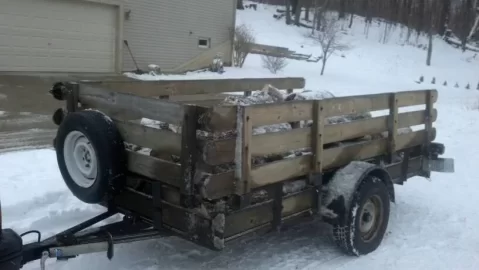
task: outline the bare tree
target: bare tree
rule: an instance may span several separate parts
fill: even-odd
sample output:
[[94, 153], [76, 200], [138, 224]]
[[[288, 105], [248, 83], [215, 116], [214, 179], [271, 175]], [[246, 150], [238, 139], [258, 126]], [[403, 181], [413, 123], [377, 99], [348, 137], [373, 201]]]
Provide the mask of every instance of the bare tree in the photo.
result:
[[339, 0], [339, 7], [338, 18], [340, 19], [344, 19], [346, 15], [346, 0]]
[[332, 54], [336, 51], [340, 50], [344, 50], [348, 48], [348, 46], [340, 42], [341, 35], [340, 37], [340, 26], [337, 19], [331, 18], [327, 18], [325, 17], [322, 21], [322, 31], [318, 31], [315, 37], [316, 41], [321, 44], [323, 54], [322, 58], [322, 62], [321, 75], [325, 74], [324, 73], [327, 61]]
[[474, 9], [475, 7], [476, 15], [473, 26], [472, 27], [467, 38], [468, 40], [472, 39], [472, 37], [477, 33], [475, 32], [479, 32], [479, 0], [475, 0]]
[[249, 52], [250, 52], [251, 44], [255, 42], [255, 37], [251, 29], [245, 25], [240, 25], [235, 28], [234, 33], [235, 37], [233, 47], [233, 63], [235, 67], [242, 67]]
[[355, 9], [355, 5], [354, 0], [351, 0], [351, 4], [350, 9], [351, 9], [350, 16], [349, 26], [347, 27], [352, 28], [354, 16]]
[[298, 0], [290, 0], [292, 4], [292, 13], [294, 13], [295, 17], [294, 23], [296, 26], [300, 26], [300, 20], [302, 8], [301, 2]]
[[312, 29], [312, 33], [310, 34], [314, 34], [315, 33], [316, 25], [316, 19], [317, 21], [319, 14], [318, 16], [319, 10], [319, 6], [318, 1], [320, 0], [314, 0], [314, 8], [313, 21], [312, 25], [313, 25]]
[[[319, 7], [318, 4], [319, 0], [316, 0], [316, 4], [317, 6], [315, 14], [315, 22], [313, 26], [313, 28], [314, 29], [315, 26], [317, 31], [318, 29], [318, 32], [321, 28], [321, 25], [325, 11], [328, 9], [330, 2], [329, 0], [324, 0], [324, 1], [323, 5]], [[313, 34], [314, 34], [314, 30], [313, 30]]]
[[289, 25], [291, 24], [291, 2], [289, 0], [285, 0], [286, 14], [286, 24]]
[[279, 71], [283, 70], [287, 65], [288, 64], [286, 59], [282, 57], [268, 56], [262, 56], [262, 64], [264, 68], [268, 69], [271, 73], [275, 74]]
[[433, 48], [433, 42], [432, 27], [429, 31], [428, 36], [429, 43], [428, 44], [427, 56], [426, 65], [429, 66], [431, 65], [431, 61]]
[[237, 7], [236, 8], [240, 10], [244, 10], [244, 7], [243, 0], [237, 0]]

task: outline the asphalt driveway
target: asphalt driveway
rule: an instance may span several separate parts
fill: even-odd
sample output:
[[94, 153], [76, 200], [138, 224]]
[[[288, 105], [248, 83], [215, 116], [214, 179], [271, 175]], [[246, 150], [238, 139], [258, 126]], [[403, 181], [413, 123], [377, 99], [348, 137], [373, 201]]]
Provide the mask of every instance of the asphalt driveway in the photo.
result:
[[20, 150], [30, 148], [38, 148], [51, 147], [56, 131], [56, 125], [52, 123], [51, 116], [56, 109], [64, 106], [64, 102], [55, 100], [48, 92], [54, 83], [60, 81], [74, 81], [84, 79], [93, 79], [97, 80], [110, 79], [125, 79], [122, 75], [100, 74], [38, 74], [34, 75], [16, 74], [0, 74], [0, 153], [8, 151]]

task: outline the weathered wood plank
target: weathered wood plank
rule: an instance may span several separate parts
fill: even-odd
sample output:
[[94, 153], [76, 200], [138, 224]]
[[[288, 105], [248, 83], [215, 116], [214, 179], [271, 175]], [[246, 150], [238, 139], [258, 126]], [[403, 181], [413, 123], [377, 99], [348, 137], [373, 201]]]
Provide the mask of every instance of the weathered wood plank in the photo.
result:
[[[305, 175], [310, 173], [311, 155], [290, 159], [286, 159], [254, 168], [251, 173], [251, 188], [255, 188], [270, 184]], [[323, 168], [325, 169], [343, 166], [354, 160], [363, 160], [386, 153], [388, 145], [388, 138], [361, 143], [356, 143], [339, 147], [324, 150], [323, 154]], [[396, 149], [398, 150], [422, 144], [426, 138], [426, 130], [420, 131], [397, 136]], [[432, 129], [430, 141], [435, 138], [435, 129]]]
[[241, 155], [240, 164], [237, 164], [236, 171], [237, 169], [237, 187], [236, 194], [241, 195], [250, 192], [250, 176], [252, 163], [251, 162], [251, 149], [252, 125], [250, 115], [250, 107], [241, 107], [241, 112], [240, 116], [242, 120], [240, 128], [242, 132], [237, 136], [241, 136], [240, 145], [236, 145], [241, 148]]
[[79, 96], [79, 100], [82, 105], [82, 108], [93, 108], [102, 111], [112, 117], [123, 119], [137, 119], [143, 117], [179, 125], [183, 119], [184, 109], [182, 105], [167, 101], [116, 92], [99, 88], [95, 88], [87, 85], [80, 85]]
[[203, 195], [208, 199], [215, 199], [234, 194], [235, 190], [235, 171], [228, 171], [228, 172], [216, 174], [211, 175], [206, 182], [206, 185], [204, 186]]
[[[212, 175], [209, 179], [209, 181], [205, 188], [206, 198], [211, 199], [216, 199], [228, 196], [234, 193], [235, 186], [234, 183], [234, 174], [232, 171], [219, 174]], [[387, 168], [390, 174], [393, 179], [399, 178], [402, 174], [402, 163], [388, 166]], [[420, 158], [417, 157], [410, 160], [409, 173], [413, 173], [418, 171], [421, 167]]]
[[[292, 150], [304, 148], [309, 148], [311, 144], [311, 128], [304, 128], [300, 129], [295, 129], [283, 132], [278, 132], [262, 134], [253, 136], [251, 144], [251, 152], [253, 156], [261, 156], [282, 153]], [[381, 117], [359, 120], [347, 123], [328, 125], [324, 125], [323, 143], [326, 144], [362, 137], [367, 135], [378, 134], [388, 130], [388, 120], [389, 116], [381, 116]], [[227, 140], [210, 141], [206, 143], [203, 149], [203, 158], [207, 164], [214, 165], [222, 164], [234, 161], [236, 139], [225, 139]], [[407, 112], [398, 114], [398, 128], [404, 128], [412, 126], [424, 124], [425, 120], [425, 110], [419, 111]], [[437, 120], [437, 110], [433, 108], [431, 118], [433, 122]]]
[[[231, 237], [235, 235], [265, 224], [273, 222], [272, 200], [271, 202], [263, 203], [256, 206], [253, 206], [246, 209], [231, 213], [230, 215], [226, 216], [225, 227], [225, 237]], [[302, 211], [311, 208], [312, 204], [312, 189], [308, 189], [293, 195], [285, 196], [282, 202], [282, 206], [281, 217], [283, 218]]]
[[67, 98], [66, 106], [68, 112], [74, 112], [78, 110], [79, 96], [79, 85], [76, 83], [67, 83], [66, 86], [69, 91]]
[[[275, 124], [305, 120], [309, 120], [313, 119], [312, 110], [312, 102], [304, 101], [302, 102], [292, 102], [254, 105], [251, 114], [254, 127]], [[366, 95], [358, 96], [353, 96], [325, 99], [323, 101], [323, 113], [324, 117], [328, 117], [337, 116], [389, 109], [389, 98], [391, 93]], [[395, 94], [398, 101], [398, 107], [421, 105], [425, 104], [426, 100], [426, 94], [428, 90], [423, 91], [417, 91], [399, 92]], [[436, 98], [434, 102], [438, 100]]]
[[252, 51], [261, 51], [268, 52], [281, 53], [286, 54], [290, 52], [289, 48], [285, 47], [274, 46], [256, 43], [250, 43], [248, 46], [251, 52]]
[[127, 150], [128, 166], [129, 171], [149, 178], [155, 180], [177, 187], [180, 187], [181, 181], [181, 165], [159, 159]]
[[321, 173], [322, 169], [322, 163], [324, 140], [324, 132], [325, 120], [323, 112], [324, 108], [321, 100], [317, 100], [314, 104], [313, 109], [314, 109], [313, 114], [313, 124], [311, 130], [312, 131], [311, 136], [311, 146], [313, 157], [311, 165], [311, 169], [312, 173]]
[[393, 93], [390, 97], [390, 112], [388, 120], [388, 139], [389, 143], [388, 146], [389, 158], [389, 162], [392, 162], [396, 146], [396, 139], [398, 132], [399, 117], [398, 110], [398, 100], [395, 93]]
[[263, 88], [265, 84], [270, 84], [279, 89], [297, 89], [305, 87], [305, 78], [296, 77], [287, 77], [283, 78], [249, 78], [227, 79], [213, 79], [191, 80], [171, 80], [149, 81], [101, 81], [81, 82], [85, 85], [89, 84], [96, 87], [109, 89], [113, 91], [122, 93], [133, 94], [138, 96], [185, 95], [210, 94], [226, 92], [241, 92], [253, 90], [259, 90]]
[[194, 177], [196, 169], [197, 154], [196, 135], [196, 129], [197, 115], [195, 106], [185, 106], [185, 113], [183, 118], [181, 145], [181, 171], [182, 175], [181, 192], [187, 195], [192, 195], [194, 186]]
[[[254, 127], [305, 120], [312, 120], [312, 100], [304, 101], [292, 101], [280, 103], [253, 105], [251, 115]], [[379, 94], [341, 97], [328, 99], [324, 99], [324, 117], [330, 117], [374, 111], [389, 109], [389, 97], [390, 93]], [[203, 129], [214, 131], [222, 131], [234, 129], [236, 125], [236, 119], [235, 117], [236, 107], [232, 106], [218, 106], [206, 111], [202, 120]], [[408, 91], [396, 93], [398, 100], [398, 107], [402, 107], [420, 105], [424, 105], [426, 101], [426, 91], [432, 91], [433, 103], [437, 101], [437, 90], [421, 90], [419, 91]]]
[[180, 155], [181, 149], [181, 135], [167, 130], [158, 129], [149, 127], [136, 123], [129, 122], [113, 119], [113, 120], [121, 135], [124, 141], [160, 152], [164, 153], [167, 155]]

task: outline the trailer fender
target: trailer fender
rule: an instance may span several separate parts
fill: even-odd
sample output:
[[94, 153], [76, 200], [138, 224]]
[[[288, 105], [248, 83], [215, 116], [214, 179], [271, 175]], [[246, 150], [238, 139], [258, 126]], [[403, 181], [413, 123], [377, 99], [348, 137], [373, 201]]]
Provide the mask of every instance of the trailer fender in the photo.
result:
[[391, 202], [395, 202], [394, 186], [391, 178], [388, 172], [382, 167], [371, 163], [359, 161], [353, 161], [346, 166], [338, 170], [326, 186], [326, 191], [323, 197], [323, 201], [321, 209], [321, 214], [326, 222], [333, 224], [345, 222], [343, 220], [339, 220], [345, 217], [344, 213], [348, 213], [354, 193], [358, 188], [361, 183], [367, 176], [371, 175], [376, 177], [385, 183], [389, 193]]

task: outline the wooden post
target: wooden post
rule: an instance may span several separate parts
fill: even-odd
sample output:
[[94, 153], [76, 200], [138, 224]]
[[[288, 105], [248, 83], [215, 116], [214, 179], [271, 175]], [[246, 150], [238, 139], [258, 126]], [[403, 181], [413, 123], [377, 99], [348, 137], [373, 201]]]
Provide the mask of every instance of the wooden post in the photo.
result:
[[78, 111], [79, 93], [80, 86], [78, 83], [70, 82], [71, 83], [67, 83], [66, 86], [69, 91], [68, 90], [67, 102], [66, 107], [67, 105], [67, 110], [69, 113], [72, 112]]
[[395, 153], [396, 149], [396, 140], [398, 132], [398, 99], [395, 92], [390, 95], [389, 104], [390, 112], [388, 120], [388, 141], [389, 163], [393, 163], [393, 154]]
[[[426, 108], [425, 125], [425, 129], [429, 136], [429, 134], [432, 129], [433, 121], [432, 117], [434, 108], [433, 100], [434, 102], [434, 94], [432, 90], [430, 90], [426, 92]], [[429, 143], [430, 138], [428, 136], [427, 141]]]
[[194, 176], [196, 168], [197, 154], [196, 137], [197, 119], [197, 115], [196, 106], [188, 105], [184, 107], [184, 114], [181, 135], [182, 133], [181, 152], [181, 157], [180, 155], [182, 176], [183, 183], [180, 185], [181, 193], [187, 198], [185, 203], [187, 207], [192, 206], [192, 198], [194, 194]]
[[429, 151], [430, 138], [430, 134], [432, 129], [433, 121], [432, 114], [433, 116], [434, 106], [433, 102], [434, 100], [434, 92], [431, 90], [427, 91], [426, 92], [426, 100], [425, 121], [426, 141], [425, 143], [426, 149], [427, 147], [426, 151]]
[[313, 206], [312, 205], [313, 212], [317, 214], [320, 213], [322, 192], [322, 165], [323, 155], [324, 135], [324, 131], [325, 119], [323, 111], [324, 111], [322, 100], [314, 100], [312, 111], [313, 121], [311, 137], [311, 146], [313, 157], [311, 160], [311, 172], [309, 175], [309, 184], [316, 188], [312, 194]]
[[242, 195], [250, 191], [251, 158], [250, 144], [252, 137], [252, 120], [250, 116], [250, 108], [247, 106], [240, 106], [238, 113], [238, 131], [239, 141], [237, 141], [236, 147], [240, 147], [238, 152], [242, 154], [236, 157], [239, 158], [236, 170], [237, 170], [236, 177], [237, 184], [236, 187], [236, 194]]
[[[434, 98], [434, 94], [432, 90], [428, 90], [427, 92], [426, 90], [426, 100], [425, 121], [425, 129], [426, 133], [424, 145], [423, 154], [427, 157], [429, 157], [430, 149], [430, 140], [433, 122], [432, 121], [432, 116], [434, 108], [434, 103], [433, 105]], [[422, 173], [425, 173], [424, 177], [430, 177], [430, 171], [426, 171]]]
[[324, 108], [322, 104], [322, 100], [315, 100], [313, 104], [313, 119], [312, 132], [311, 141], [312, 139], [311, 145], [313, 153], [313, 157], [311, 167], [313, 173], [322, 173], [322, 162], [323, 144], [324, 127], [325, 121], [323, 112]]

